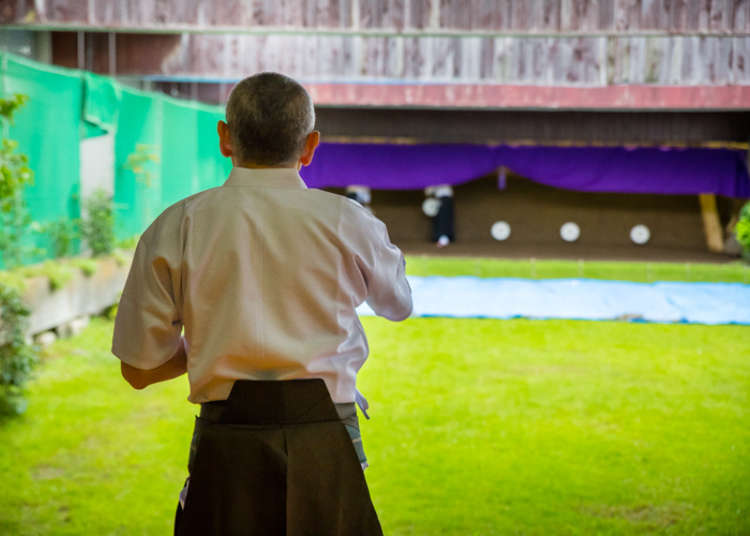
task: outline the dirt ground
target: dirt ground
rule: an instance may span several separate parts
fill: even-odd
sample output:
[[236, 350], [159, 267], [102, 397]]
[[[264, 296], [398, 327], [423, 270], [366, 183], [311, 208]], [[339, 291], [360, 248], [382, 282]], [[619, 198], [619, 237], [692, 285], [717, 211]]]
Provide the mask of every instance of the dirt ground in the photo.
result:
[[[549, 258], [599, 260], [726, 262], [736, 259], [732, 256], [707, 252], [698, 197], [633, 194], [583, 193], [548, 187], [511, 174], [507, 180], [505, 189], [499, 190], [496, 176], [485, 177], [455, 188], [456, 242], [445, 248], [439, 249], [429, 241], [431, 220], [422, 213], [421, 206], [424, 197], [422, 191], [373, 191], [372, 209], [388, 226], [392, 241], [408, 253], [444, 256], [470, 256], [520, 258]], [[630, 229], [637, 224], [648, 225], [652, 239], [645, 245], [635, 245], [629, 240]], [[563, 242], [558, 231], [564, 222], [576, 222], [581, 230], [580, 238], [574, 243]], [[490, 236], [491, 224], [502, 219], [511, 225], [511, 237], [500, 243]], [[719, 199], [719, 206], [722, 212], [722, 225], [728, 218], [728, 201]]]

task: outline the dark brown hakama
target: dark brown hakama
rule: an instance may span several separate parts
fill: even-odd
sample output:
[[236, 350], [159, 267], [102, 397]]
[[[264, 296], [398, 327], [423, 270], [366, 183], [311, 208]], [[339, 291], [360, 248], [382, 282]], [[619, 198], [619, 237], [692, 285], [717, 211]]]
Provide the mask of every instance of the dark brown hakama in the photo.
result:
[[369, 536], [383, 535], [359, 461], [349, 436], [340, 420], [324, 382], [316, 379], [285, 381], [237, 381], [227, 401], [209, 403], [196, 423], [196, 447], [184, 511], [178, 507], [175, 529], [176, 536], [209, 535]]

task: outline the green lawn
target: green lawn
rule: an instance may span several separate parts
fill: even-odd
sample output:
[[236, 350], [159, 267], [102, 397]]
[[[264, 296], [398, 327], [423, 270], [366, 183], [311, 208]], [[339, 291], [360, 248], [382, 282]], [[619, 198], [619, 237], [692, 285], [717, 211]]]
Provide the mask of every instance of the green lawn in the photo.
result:
[[[365, 474], [387, 535], [553, 534], [750, 534], [750, 327], [669, 325], [573, 321], [412, 319], [398, 325], [376, 318], [363, 318], [373, 352], [360, 377], [360, 387], [372, 404], [370, 421], [363, 422], [363, 436], [371, 467]], [[81, 336], [53, 344], [30, 387], [28, 412], [20, 418], [0, 424], [0, 534], [169, 535], [176, 498], [184, 476], [194, 408], [186, 402], [187, 388], [185, 378], [136, 393], [119, 378], [118, 362], [108, 354], [112, 323], [98, 318]]]
[[490, 258], [463, 258], [413, 255], [407, 258], [408, 274], [422, 276], [431, 275], [454, 276], [502, 277], [540, 279], [559, 278], [582, 278], [620, 280], [640, 282], [667, 281], [710, 282], [731, 282], [750, 283], [750, 265], [739, 261], [734, 261], [721, 264], [717, 263], [627, 262], [617, 261], [529, 260], [518, 260]]

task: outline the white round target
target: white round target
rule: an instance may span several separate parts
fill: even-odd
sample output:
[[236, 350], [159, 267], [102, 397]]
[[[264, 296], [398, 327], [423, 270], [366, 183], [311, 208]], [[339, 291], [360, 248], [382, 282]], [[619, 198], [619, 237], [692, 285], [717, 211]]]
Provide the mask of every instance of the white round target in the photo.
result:
[[423, 213], [427, 216], [431, 218], [437, 216], [440, 208], [441, 202], [435, 198], [431, 197], [424, 200], [422, 207]]
[[511, 233], [511, 227], [507, 222], [503, 221], [496, 221], [491, 227], [490, 233], [493, 238], [498, 241], [503, 241], [509, 238]]
[[560, 231], [560, 235], [563, 240], [567, 242], [575, 242], [580, 236], [580, 227], [576, 223], [572, 222], [566, 222], [561, 226]]
[[646, 244], [650, 239], [650, 231], [647, 226], [642, 224], [638, 224], [633, 227], [630, 232], [630, 237], [632, 241], [636, 244], [641, 245]]

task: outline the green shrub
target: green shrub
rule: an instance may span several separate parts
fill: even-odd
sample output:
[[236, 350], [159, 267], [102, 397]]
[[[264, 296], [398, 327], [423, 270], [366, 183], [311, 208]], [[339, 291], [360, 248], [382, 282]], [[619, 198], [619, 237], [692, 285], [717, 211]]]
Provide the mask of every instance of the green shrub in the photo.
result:
[[5, 268], [14, 268], [29, 262], [34, 255], [41, 253], [39, 249], [28, 243], [26, 239], [29, 232], [36, 230], [24, 200], [19, 191], [12, 200], [12, 207], [7, 210], [0, 210], [0, 258]]
[[114, 218], [113, 203], [110, 194], [102, 190], [98, 190], [84, 200], [84, 215], [80, 224], [80, 233], [90, 249], [94, 257], [111, 254], [115, 248]]
[[137, 181], [142, 183], [148, 188], [150, 188], [154, 178], [157, 174], [156, 164], [160, 162], [159, 152], [160, 146], [138, 143], [134, 152], [128, 156], [124, 167], [132, 171]]
[[62, 219], [54, 221], [48, 222], [41, 225], [41, 231], [47, 235], [50, 241], [54, 258], [60, 258], [70, 256], [73, 252], [74, 239], [78, 238], [78, 223], [76, 220]]
[[75, 258], [70, 261], [72, 265], [78, 268], [82, 272], [85, 277], [89, 277], [93, 276], [96, 272], [98, 268], [98, 263], [94, 260], [87, 258]]
[[118, 240], [117, 245], [118, 249], [129, 250], [133, 250], [136, 248], [140, 235], [134, 235], [129, 237]]
[[26, 344], [25, 336], [29, 311], [22, 302], [19, 293], [10, 287], [0, 284], [0, 417], [22, 413], [26, 407], [26, 402], [23, 396], [23, 388], [37, 359], [34, 348]]
[[28, 96], [18, 94], [8, 99], [0, 98], [0, 126], [2, 130], [3, 138], [0, 144], [0, 258], [6, 267], [21, 266], [28, 256], [36, 252], [35, 248], [29, 246], [25, 238], [27, 232], [32, 229], [31, 220], [23, 194], [24, 187], [33, 183], [33, 173], [28, 164], [27, 155], [17, 153], [18, 141], [7, 138], [8, 126], [12, 123], [14, 114], [28, 101]]
[[735, 233], [737, 240], [743, 248], [743, 257], [750, 262], [750, 201], [741, 209], [739, 219], [735, 228]]
[[24, 186], [32, 183], [33, 177], [33, 173], [28, 166], [28, 157], [23, 154], [17, 154], [18, 142], [11, 139], [4, 138], [0, 147], [0, 211], [7, 213], [14, 208], [15, 200], [16, 196], [21, 193]]
[[32, 273], [46, 277], [49, 282], [49, 289], [53, 292], [62, 288], [74, 277], [74, 271], [73, 267], [66, 263], [60, 261], [48, 260], [41, 264], [33, 266], [35, 269]]

